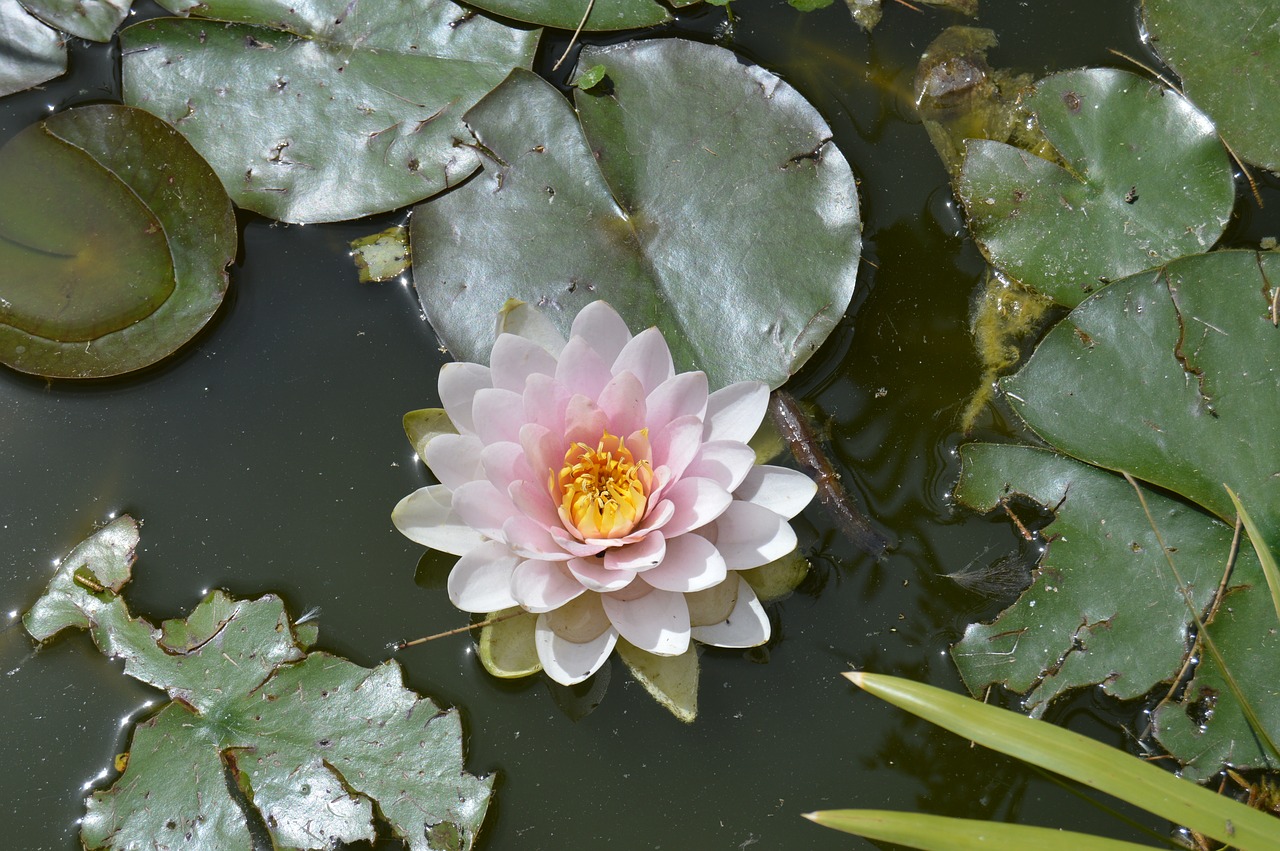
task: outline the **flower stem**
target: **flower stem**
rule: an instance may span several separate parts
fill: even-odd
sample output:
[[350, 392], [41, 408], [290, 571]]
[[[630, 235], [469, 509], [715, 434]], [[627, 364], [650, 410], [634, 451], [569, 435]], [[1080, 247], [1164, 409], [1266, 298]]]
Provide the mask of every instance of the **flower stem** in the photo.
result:
[[505, 621], [525, 613], [521, 608], [506, 614], [490, 618], [476, 623], [408, 641], [402, 640], [393, 645], [393, 650], [398, 651], [417, 645], [438, 639], [468, 632]]

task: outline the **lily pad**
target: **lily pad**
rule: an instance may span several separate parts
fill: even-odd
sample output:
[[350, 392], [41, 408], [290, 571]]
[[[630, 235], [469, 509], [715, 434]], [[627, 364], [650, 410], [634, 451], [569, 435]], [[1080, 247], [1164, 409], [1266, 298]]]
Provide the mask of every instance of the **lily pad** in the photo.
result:
[[636, 328], [653, 323], [662, 329], [680, 370], [704, 369], [715, 387], [748, 377], [778, 386], [810, 357], [843, 315], [853, 291], [860, 251], [860, 226], [853, 175], [817, 111], [779, 78], [717, 47], [672, 38], [583, 50], [581, 67], [606, 66], [606, 80], [588, 92], [575, 90], [576, 112], [553, 87], [530, 73], [518, 70], [465, 117], [487, 159], [484, 172], [465, 186], [415, 209], [411, 227], [415, 279], [426, 315], [456, 358], [484, 363], [494, 339], [492, 318], [512, 296], [537, 306], [565, 333], [572, 317], [588, 303], [604, 297]]
[[0, 97], [33, 87], [65, 73], [67, 66], [66, 49], [61, 34], [30, 14], [19, 0], [0, 0]]
[[[673, 20], [668, 7], [658, 0], [481, 0], [472, 4], [486, 11], [512, 19], [546, 27], [571, 30], [581, 28], [583, 32], [608, 31], [656, 26]], [[676, 7], [689, 5], [699, 0], [685, 0], [669, 4]]]
[[1280, 10], [1272, 0], [1220, 0], [1211, 4], [1192, 0], [1143, 0], [1141, 7], [1152, 47], [1181, 79], [1184, 93], [1213, 118], [1228, 143], [1240, 158], [1280, 173], [1280, 138], [1275, 131], [1280, 124], [1280, 103], [1275, 96], [1274, 81], [1280, 77]]
[[683, 723], [692, 723], [697, 717], [697, 699], [699, 679], [699, 665], [697, 648], [692, 643], [684, 653], [674, 656], [658, 656], [637, 648], [624, 639], [619, 639], [617, 646], [618, 654], [626, 664], [635, 680], [661, 705]]
[[278, 597], [236, 601], [219, 591], [211, 592], [185, 620], [166, 621], [160, 629], [132, 616], [118, 591], [128, 580], [138, 541], [137, 523], [125, 515], [92, 535], [63, 560], [48, 589], [22, 620], [32, 636], [44, 641], [66, 626], [87, 627], [101, 651], [124, 661], [127, 674], [166, 691], [173, 700], [135, 728], [124, 773], [110, 789], [92, 794], [80, 831], [86, 849], [172, 848], [225, 851], [256, 848], [242, 807], [252, 807], [276, 847], [315, 849], [375, 838], [374, 811], [414, 851], [470, 849], [488, 805], [493, 778], [476, 778], [464, 772], [459, 715], [405, 689], [396, 662], [369, 669], [322, 652], [307, 653]]
[[95, 378], [120, 374], [148, 366], [180, 348], [206, 324], [220, 305], [228, 285], [226, 267], [234, 257], [237, 241], [232, 208], [215, 175], [177, 131], [144, 111], [116, 105], [95, 105], [59, 113], [18, 133], [0, 152], [0, 361], [20, 371], [61, 378]]
[[211, 0], [170, 5], [214, 20], [158, 19], [139, 23], [121, 32], [124, 99], [173, 123], [210, 162], [237, 205], [285, 221], [314, 222], [353, 218], [414, 203], [459, 182], [479, 165], [475, 152], [454, 142], [466, 136], [459, 117], [516, 66], [529, 66], [540, 32], [509, 27], [445, 0], [415, 0], [403, 3], [351, 3], [346, 0], [304, 0], [286, 5], [268, 0]]
[[1089, 69], [1053, 75], [1036, 83], [1026, 104], [1062, 160], [1056, 163], [1014, 146], [980, 139], [969, 143], [957, 188], [976, 242], [990, 262], [1008, 275], [1068, 306], [1074, 306], [1098, 286], [1178, 257], [1208, 250], [1221, 236], [1233, 207], [1235, 192], [1230, 163], [1211, 121], [1186, 99], [1137, 75], [1113, 69]]
[[22, 0], [23, 5], [32, 13], [51, 26], [81, 38], [101, 42], [109, 41], [119, 25], [128, 15], [133, 0]]

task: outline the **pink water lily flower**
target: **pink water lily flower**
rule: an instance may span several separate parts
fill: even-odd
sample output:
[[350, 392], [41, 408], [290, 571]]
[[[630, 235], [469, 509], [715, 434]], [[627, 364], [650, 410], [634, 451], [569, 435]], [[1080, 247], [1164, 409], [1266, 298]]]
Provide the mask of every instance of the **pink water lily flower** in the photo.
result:
[[770, 624], [752, 588], [738, 573], [776, 560], [795, 549], [796, 537], [788, 521], [810, 501], [816, 489], [809, 477], [787, 468], [758, 465], [748, 442], [765, 416], [769, 389], [760, 382], [740, 382], [710, 393], [704, 372], [676, 373], [666, 341], [656, 326], [634, 336], [610, 305], [596, 301], [576, 315], [567, 344], [549, 331], [549, 323], [496, 337], [489, 366], [451, 362], [439, 372], [439, 396], [457, 434], [437, 434], [426, 443], [423, 459], [439, 481], [404, 498], [391, 514], [397, 528], [416, 543], [460, 556], [447, 581], [451, 601], [464, 612], [489, 613], [517, 606], [538, 615], [534, 639], [542, 668], [557, 682], [570, 685], [590, 677], [608, 658], [620, 636], [652, 655], [673, 656], [686, 652], [691, 639], [722, 647], [751, 647], [768, 641]]

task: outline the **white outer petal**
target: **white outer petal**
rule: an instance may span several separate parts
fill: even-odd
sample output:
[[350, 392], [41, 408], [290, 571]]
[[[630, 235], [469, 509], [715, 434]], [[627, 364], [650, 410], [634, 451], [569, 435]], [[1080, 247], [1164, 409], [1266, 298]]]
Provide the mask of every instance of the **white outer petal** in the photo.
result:
[[446, 363], [440, 370], [438, 381], [438, 389], [442, 406], [460, 434], [475, 434], [472, 410], [474, 395], [478, 390], [492, 386], [490, 370], [487, 366], [465, 362]]
[[816, 483], [808, 476], [798, 471], [782, 467], [765, 465], [753, 467], [734, 492], [734, 497], [768, 509], [789, 520], [807, 506], [817, 492]]
[[730, 570], [738, 570], [761, 566], [788, 554], [796, 547], [797, 539], [787, 520], [766, 508], [742, 500], [734, 500], [715, 522], [715, 543]]
[[565, 340], [547, 317], [533, 305], [512, 299], [499, 311], [495, 337], [504, 333], [514, 334], [530, 340], [538, 344], [554, 356], [558, 356], [565, 344]]
[[632, 338], [629, 328], [617, 312], [606, 301], [596, 301], [583, 308], [576, 316], [571, 326], [570, 337], [582, 337], [606, 365], [612, 364], [622, 349]]
[[535, 646], [544, 670], [553, 680], [564, 685], [572, 685], [586, 680], [602, 666], [612, 652], [617, 641], [618, 632], [610, 627], [592, 641], [581, 644], [565, 640], [554, 633], [546, 623], [547, 614], [540, 614], [535, 627]]
[[402, 499], [393, 510], [391, 517], [393, 523], [401, 533], [416, 543], [439, 551], [456, 555], [463, 555], [488, 540], [477, 531], [464, 523], [452, 510], [452, 493], [446, 486], [437, 484], [422, 488]]
[[609, 594], [602, 594], [601, 602], [609, 619], [618, 633], [638, 648], [657, 655], [669, 656], [678, 655], [687, 650], [690, 636], [689, 613], [682, 594], [656, 589], [630, 600]]
[[481, 477], [483, 473], [481, 466], [481, 453], [484, 447], [479, 438], [472, 435], [441, 434], [432, 439], [425, 448], [423, 461], [441, 484], [453, 489]]
[[746, 443], [752, 438], [767, 412], [769, 393], [768, 385], [753, 381], [743, 381], [719, 389], [709, 396], [705, 420], [704, 441], [719, 440], [734, 440]]
[[691, 637], [703, 643], [721, 647], [744, 648], [758, 646], [768, 641], [771, 630], [767, 615], [751, 587], [745, 580], [737, 576], [739, 584], [737, 602], [725, 621], [713, 625], [691, 628]]
[[474, 613], [492, 612], [519, 605], [511, 592], [512, 576], [520, 560], [505, 544], [497, 541], [489, 541], [463, 555], [450, 571], [447, 583], [449, 598], [458, 609]]

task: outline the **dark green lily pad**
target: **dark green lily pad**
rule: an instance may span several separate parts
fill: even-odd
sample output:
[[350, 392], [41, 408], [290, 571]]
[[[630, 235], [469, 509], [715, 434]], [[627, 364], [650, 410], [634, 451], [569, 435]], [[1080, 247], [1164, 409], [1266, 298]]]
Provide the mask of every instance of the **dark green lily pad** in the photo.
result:
[[1280, 78], [1280, 8], [1271, 0], [1219, 0], [1210, 4], [1193, 0], [1143, 0], [1141, 6], [1152, 47], [1179, 76], [1186, 95], [1211, 116], [1238, 157], [1280, 173], [1280, 100], [1275, 97], [1275, 81]]
[[65, 627], [88, 628], [101, 651], [124, 661], [127, 674], [166, 691], [173, 700], [134, 729], [126, 770], [111, 788], [90, 796], [80, 833], [86, 849], [181, 848], [196, 851], [248, 851], [255, 848], [242, 806], [256, 809], [276, 848], [317, 849], [375, 838], [374, 810], [413, 851], [470, 849], [487, 809], [493, 778], [476, 778], [464, 772], [459, 716], [406, 689], [396, 662], [369, 669], [323, 652], [305, 652], [312, 635], [300, 637], [277, 596], [237, 601], [218, 591], [209, 594], [185, 620], [166, 621], [160, 629], [132, 616], [118, 592], [128, 580], [138, 541], [137, 523], [125, 515], [95, 533], [64, 559], [48, 589], [22, 620], [29, 633], [43, 642]]
[[0, 149], [0, 361], [20, 371], [52, 377], [93, 378], [120, 374], [150, 365], [181, 347], [207, 323], [221, 302], [228, 284], [226, 267], [234, 257], [237, 239], [231, 206], [215, 175], [177, 131], [146, 112], [124, 106], [100, 105], [72, 109], [25, 129]]
[[133, 0], [22, 0], [24, 6], [32, 13], [51, 26], [81, 38], [102, 42], [109, 41], [117, 28], [127, 16]]
[[704, 369], [715, 386], [750, 377], [777, 386], [806, 361], [840, 320], [852, 294], [861, 249], [856, 190], [848, 164], [830, 141], [830, 130], [809, 104], [777, 77], [717, 47], [672, 38], [582, 51], [581, 67], [606, 66], [609, 85], [574, 93], [582, 124], [557, 90], [530, 73], [518, 71], [466, 116], [487, 157], [484, 173], [457, 190], [416, 208], [411, 225], [415, 280], [426, 314], [450, 351], [460, 359], [487, 363], [495, 316], [512, 296], [539, 307], [563, 331], [580, 308], [597, 299], [608, 299], [636, 331], [652, 323], [662, 328], [680, 369]]
[[[541, 26], [575, 31], [581, 23], [583, 32], [610, 31], [654, 26], [672, 20], [669, 10], [660, 0], [595, 0], [589, 5], [588, 0], [480, 0], [471, 4], [497, 15]], [[690, 5], [698, 0], [685, 0], [669, 4], [677, 7]]]
[[1106, 283], [1180, 256], [1206, 251], [1220, 238], [1233, 206], [1235, 193], [1230, 163], [1211, 122], [1184, 97], [1129, 72], [1107, 69], [1089, 69], [1056, 74], [1036, 83], [1027, 105], [1062, 161], [1051, 162], [1023, 149], [991, 141], [970, 141], [957, 189], [966, 209], [972, 234], [989, 261], [1008, 275], [1068, 306], [1077, 305], [1089, 292]]
[[530, 65], [540, 32], [509, 27], [445, 0], [353, 4], [345, 0], [304, 0], [286, 5], [267, 1], [210, 0], [201, 4], [172, 4], [215, 20], [155, 19], [122, 31], [124, 100], [158, 114], [179, 129], [214, 168], [237, 205], [285, 221], [312, 222], [347, 219], [396, 208], [423, 199], [461, 181], [479, 165], [473, 150], [454, 142], [466, 136], [461, 114], [504, 78], [512, 67]]
[[30, 14], [19, 0], [0, 0], [0, 97], [30, 88], [65, 73], [67, 60], [66, 49], [60, 34]]

